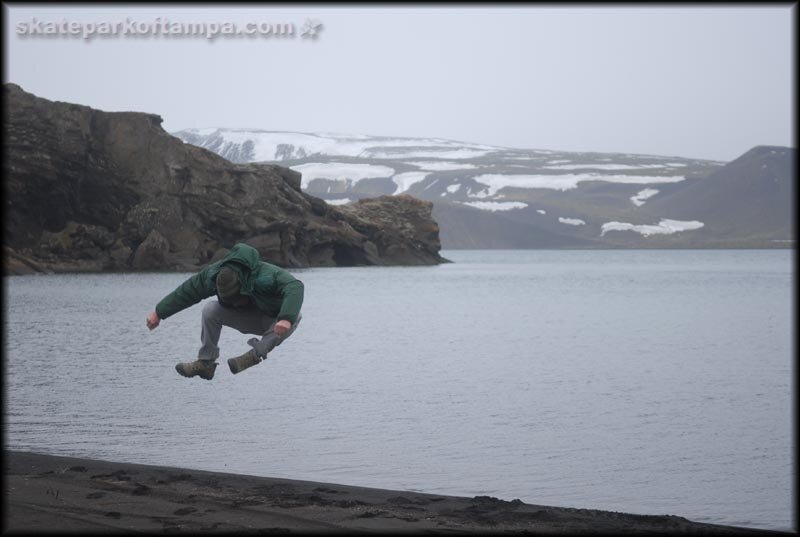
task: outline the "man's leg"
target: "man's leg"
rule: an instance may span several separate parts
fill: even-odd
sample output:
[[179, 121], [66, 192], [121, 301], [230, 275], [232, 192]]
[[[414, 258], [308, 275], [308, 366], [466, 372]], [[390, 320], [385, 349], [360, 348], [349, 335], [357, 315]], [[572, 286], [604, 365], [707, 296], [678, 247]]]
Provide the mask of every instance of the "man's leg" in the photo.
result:
[[222, 326], [228, 326], [246, 334], [263, 334], [265, 330], [270, 324], [274, 324], [274, 320], [264, 315], [254, 307], [244, 308], [235, 308], [222, 306], [218, 301], [214, 300], [209, 302], [203, 307], [201, 325], [201, 339], [202, 345], [198, 353], [198, 360], [216, 360], [219, 356], [219, 349], [218, 344], [221, 332]]
[[263, 325], [260, 331], [254, 333], [262, 334], [261, 339], [255, 338], [251, 338], [248, 342], [253, 348], [240, 356], [228, 359], [228, 364], [230, 369], [233, 374], [237, 374], [244, 370], [257, 364], [267, 358], [267, 354], [275, 347], [281, 343], [293, 333], [300, 320], [300, 316], [285, 335], [281, 336], [276, 335], [274, 330], [277, 320], [264, 316], [262, 320]]
[[261, 333], [263, 334], [260, 340], [257, 338], [251, 338], [247, 343], [253, 347], [258, 357], [266, 358], [267, 354], [275, 347], [279, 345], [285, 340], [292, 335], [302, 319], [302, 315], [298, 314], [297, 320], [292, 325], [290, 329], [285, 335], [279, 336], [274, 333], [274, 327], [277, 321], [266, 317], [264, 319], [270, 321], [266, 331], [258, 332], [244, 332], [247, 333]]

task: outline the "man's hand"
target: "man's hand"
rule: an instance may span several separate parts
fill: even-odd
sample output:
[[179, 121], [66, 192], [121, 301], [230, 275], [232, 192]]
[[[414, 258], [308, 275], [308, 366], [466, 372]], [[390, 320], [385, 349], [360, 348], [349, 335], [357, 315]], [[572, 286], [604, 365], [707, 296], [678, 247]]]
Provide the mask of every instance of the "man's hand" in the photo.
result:
[[281, 337], [288, 333], [292, 326], [292, 323], [287, 320], [281, 320], [276, 323], [274, 327], [274, 332], [277, 336]]
[[148, 314], [146, 321], [148, 329], [152, 330], [156, 328], [160, 323], [160, 319], [158, 315], [155, 311]]

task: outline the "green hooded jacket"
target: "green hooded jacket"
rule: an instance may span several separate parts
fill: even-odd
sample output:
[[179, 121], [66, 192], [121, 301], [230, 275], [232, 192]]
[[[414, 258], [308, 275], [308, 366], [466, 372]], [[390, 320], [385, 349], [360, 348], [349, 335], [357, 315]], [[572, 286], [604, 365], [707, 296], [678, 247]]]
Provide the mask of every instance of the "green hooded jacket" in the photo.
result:
[[267, 316], [295, 323], [301, 308], [304, 296], [304, 284], [280, 267], [261, 261], [258, 251], [249, 245], [239, 243], [235, 245], [225, 257], [218, 261], [209, 265], [183, 283], [158, 303], [155, 310], [160, 319], [164, 319], [209, 297], [216, 295], [216, 276], [224, 265], [237, 272], [240, 282], [240, 294], [251, 297], [257, 308]]

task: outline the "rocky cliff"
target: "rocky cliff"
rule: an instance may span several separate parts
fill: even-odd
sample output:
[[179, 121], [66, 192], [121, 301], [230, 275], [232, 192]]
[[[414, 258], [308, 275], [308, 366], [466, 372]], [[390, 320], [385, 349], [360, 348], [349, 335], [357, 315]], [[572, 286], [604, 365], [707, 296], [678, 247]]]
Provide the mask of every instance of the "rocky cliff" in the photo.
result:
[[84, 106], [41, 99], [12, 84], [5, 84], [4, 167], [6, 203], [5, 247], [6, 273], [21, 273], [33, 271], [194, 270], [222, 256], [237, 241], [255, 246], [266, 261], [288, 267], [360, 265], [440, 264], [438, 226], [431, 218], [432, 203], [402, 196], [366, 200], [342, 210], [301, 191], [300, 174], [282, 166], [259, 164], [235, 164], [205, 149], [189, 145], [163, 131], [158, 115], [130, 112], [104, 112]]

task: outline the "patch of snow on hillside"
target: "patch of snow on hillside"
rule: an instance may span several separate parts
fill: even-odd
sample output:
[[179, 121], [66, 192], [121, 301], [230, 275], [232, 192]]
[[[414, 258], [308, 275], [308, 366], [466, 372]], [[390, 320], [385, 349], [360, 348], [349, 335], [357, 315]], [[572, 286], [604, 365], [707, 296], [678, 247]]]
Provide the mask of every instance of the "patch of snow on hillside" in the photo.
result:
[[490, 196], [491, 195], [488, 189], [487, 188], [483, 188], [473, 194], [471, 188], [468, 188], [467, 192], [467, 196], [471, 198], [485, 198]]
[[558, 220], [561, 223], [575, 226], [584, 225], [586, 224], [584, 220], [572, 218], [567, 218], [559, 217]]
[[525, 188], [543, 188], [561, 190], [567, 190], [576, 188], [578, 183], [582, 176], [570, 175], [545, 175], [484, 174], [474, 177], [474, 180], [489, 187], [489, 195], [494, 195], [499, 190], [506, 187]]
[[656, 225], [636, 225], [628, 223], [618, 222], [607, 222], [602, 225], [601, 237], [609, 231], [634, 231], [646, 237], [651, 235], [660, 234], [670, 234], [683, 231], [699, 229], [703, 227], [705, 223], [698, 221], [680, 221], [667, 219], [663, 219]]
[[429, 189], [437, 183], [438, 183], [439, 179], [435, 179], [435, 180], [431, 182], [428, 186], [427, 186], [422, 190], [427, 190]]
[[544, 215], [546, 214], [546, 211], [544, 210], [539, 209], [538, 211], [537, 209], [537, 213]]
[[655, 189], [645, 189], [630, 198], [633, 203], [637, 206], [642, 206], [645, 202], [645, 201], [659, 192], [659, 190]]
[[630, 184], [671, 183], [682, 181], [686, 178], [682, 176], [601, 175], [597, 174], [573, 174], [545, 175], [483, 174], [474, 177], [474, 180], [489, 187], [488, 195], [493, 196], [501, 189], [506, 187], [552, 189], [565, 191], [576, 188], [580, 182], [595, 181]]
[[318, 132], [313, 134], [315, 134], [326, 137], [334, 138], [342, 140], [364, 140], [373, 138], [372, 136], [361, 134], [353, 134], [334, 132]]
[[327, 204], [332, 205], [343, 205], [352, 202], [352, 200], [348, 198], [340, 198], [342, 199], [337, 199], [325, 200]]
[[217, 131], [219, 129], [215, 128], [209, 128], [195, 129], [191, 128], [193, 129], [186, 129], [186, 132], [189, 132], [196, 135], [203, 136], [207, 136]]
[[430, 173], [428, 172], [404, 172], [396, 175], [392, 177], [392, 181], [398, 186], [394, 193], [395, 195], [407, 191], [412, 185], [425, 179]]
[[[398, 138], [330, 133], [309, 133], [247, 129], [186, 129], [186, 132], [209, 138], [198, 142], [203, 148], [213, 144], [218, 150], [230, 150], [237, 146], [241, 147], [247, 142], [253, 143], [253, 161], [276, 161], [309, 157], [315, 155], [359, 157], [368, 156], [372, 152], [384, 150], [388, 148], [422, 148], [430, 146], [432, 152], [452, 148], [456, 155], [460, 155], [459, 151], [475, 151], [468, 156], [479, 156], [502, 148], [480, 144], [471, 144], [449, 140], [429, 138]], [[438, 156], [440, 155], [426, 152], [421, 156]], [[409, 155], [393, 153], [402, 158]]]
[[366, 151], [360, 156], [368, 158], [383, 159], [427, 158], [458, 159], [465, 159], [484, 156], [491, 152], [487, 150], [480, 150], [465, 148], [456, 149], [438, 148], [433, 148], [429, 149], [422, 149], [403, 151], [370, 150]]
[[302, 173], [301, 184], [301, 188], [307, 188], [310, 182], [316, 179], [327, 179], [339, 181], [347, 181], [351, 186], [361, 180], [365, 179], [387, 177], [395, 175], [395, 171], [392, 167], [366, 164], [334, 162], [325, 163], [313, 162], [290, 167], [294, 170]]
[[450, 185], [446, 188], [447, 192], [451, 193], [452, 194], [456, 192], [460, 189], [462, 185], [459, 182], [458, 184]]
[[314, 155], [339, 156], [357, 156], [369, 145], [369, 141], [348, 140], [301, 133], [259, 131], [245, 130], [226, 130], [219, 132], [226, 144], [237, 144], [242, 145], [250, 140], [253, 144], [254, 161], [277, 161], [292, 158], [302, 158]]
[[541, 168], [548, 169], [561, 169], [565, 170], [588, 169], [613, 170], [627, 170], [647, 168], [662, 168], [665, 166], [660, 164], [650, 165], [646, 164], [638, 165], [616, 164], [559, 164], [561, 165], [544, 166]]
[[413, 161], [407, 163], [427, 171], [443, 171], [467, 169], [475, 169], [477, 166], [473, 164], [445, 161]]
[[500, 211], [506, 211], [516, 209], [521, 209], [527, 207], [527, 204], [522, 202], [503, 202], [481, 201], [476, 201], [474, 202], [464, 202], [464, 204], [483, 210], [493, 211], [491, 212]]
[[666, 157], [658, 155], [638, 154], [623, 154], [623, 156], [627, 158], [644, 159], [653, 159], [672, 158], [670, 157]]

